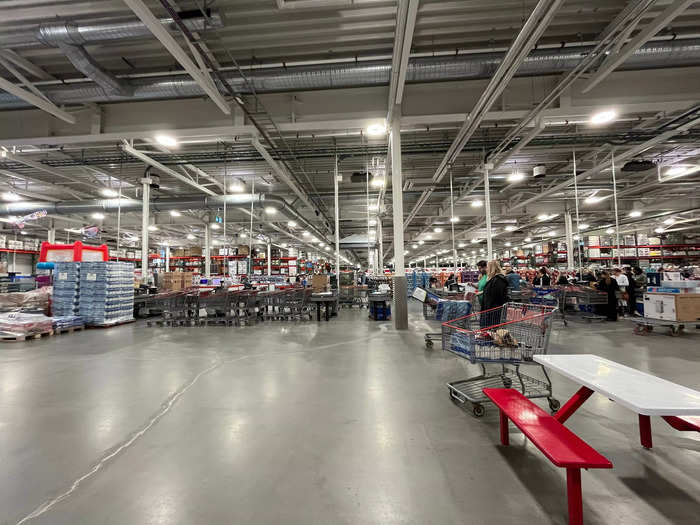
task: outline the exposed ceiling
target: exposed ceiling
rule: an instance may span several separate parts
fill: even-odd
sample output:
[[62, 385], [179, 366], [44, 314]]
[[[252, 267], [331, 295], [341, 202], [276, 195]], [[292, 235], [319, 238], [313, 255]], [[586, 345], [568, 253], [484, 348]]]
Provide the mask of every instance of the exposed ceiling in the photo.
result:
[[[340, 175], [340, 237], [367, 232], [368, 205], [379, 205], [383, 236], [385, 257], [390, 260], [393, 231], [388, 136], [368, 137], [366, 127], [387, 117], [390, 73], [399, 13], [395, 0], [317, 1], [314, 8], [294, 7], [295, 1], [258, 0], [170, 1], [174, 8], [205, 26], [193, 34], [213, 65], [231, 80], [244, 105], [240, 107], [218, 82], [217, 87], [232, 107], [231, 115], [223, 114], [201, 90], [195, 93], [173, 85], [173, 78], [193, 83], [170, 51], [149, 32], [139, 37], [85, 42], [83, 47], [101, 70], [133, 86], [167, 77], [171, 84], [166, 93], [140, 102], [126, 95], [116, 100], [79, 72], [60, 46], [51, 46], [34, 37], [42, 24], [68, 20], [71, 28], [111, 26], [115, 31], [141, 24], [123, 0], [62, 1], [8, 0], [0, 24], [0, 58], [25, 74], [33, 89], [51, 99], [57, 94], [95, 85], [101, 98], [79, 100], [60, 107], [76, 120], [68, 124], [17, 99], [0, 112], [0, 145], [8, 151], [0, 161], [0, 188], [35, 201], [89, 201], [103, 198], [104, 187], [119, 188], [126, 197], [140, 199], [145, 162], [124, 150], [124, 141], [179, 175], [160, 171], [159, 199], [228, 192], [239, 181], [247, 190], [284, 199], [302, 218], [296, 228], [288, 228], [288, 215], [271, 216], [254, 207], [254, 229], [280, 243], [308, 243], [300, 231], [313, 228], [328, 241], [333, 235], [333, 178], [336, 157]], [[648, 141], [650, 145], [628, 159], [654, 162], [646, 171], [626, 171], [615, 165], [620, 212], [629, 227], [657, 227], [662, 217], [674, 217], [677, 228], [695, 228], [700, 217], [699, 172], [660, 183], [659, 176], [672, 166], [696, 166], [700, 159], [700, 96], [700, 2], [693, 2], [654, 32], [646, 45], [586, 94], [581, 92], [590, 74], [582, 76], [536, 117], [543, 129], [524, 145], [535, 124], [531, 121], [508, 147], [515, 148], [490, 175], [496, 246], [563, 232], [564, 209], [573, 210], [578, 196], [580, 223], [605, 229], [613, 222], [611, 169], [593, 169]], [[409, 72], [423, 61], [443, 60], [434, 78], [408, 74], [401, 111], [404, 218], [417, 209], [406, 229], [407, 262], [451, 247], [450, 175], [434, 181], [437, 169], [509, 47], [538, 2], [507, 0], [493, 2], [420, 0], [410, 47]], [[483, 161], [521, 120], [547, 96], [628, 6], [624, 0], [568, 0], [561, 5], [525, 65], [497, 99], [451, 166], [456, 236], [467, 258], [484, 246], [484, 209], [471, 204], [483, 200]], [[361, 74], [376, 75], [338, 89], [309, 89], [302, 84], [266, 90], [258, 78], [304, 71], [307, 78], [323, 76], [345, 64], [374, 66]], [[155, 211], [153, 241], [183, 242], [183, 231], [201, 236], [204, 222], [223, 210], [184, 208], [180, 217]], [[671, 7], [671, 1], [649, 1], [628, 34], [621, 35], [615, 53]], [[62, 230], [94, 223], [89, 213], [61, 213], [29, 226], [44, 230], [52, 224]], [[228, 242], [250, 227], [250, 210], [232, 206], [226, 210]], [[592, 112], [615, 107], [617, 120], [599, 127], [589, 123]], [[134, 232], [140, 230], [140, 211], [123, 212], [119, 228]], [[153, 139], [159, 132], [178, 137], [179, 145], [167, 151]], [[543, 67], [543, 52], [562, 62], [544, 74], [526, 68]], [[115, 235], [117, 218], [111, 212], [104, 220], [105, 238]], [[380, 173], [386, 168], [385, 189], [368, 184], [367, 175]], [[160, 20], [168, 17], [160, 0], [144, 2]], [[265, 160], [253, 142], [262, 131], [271, 135], [261, 145], [273, 161]], [[572, 185], [558, 188], [572, 179], [575, 153], [578, 173], [595, 172]], [[165, 25], [184, 49], [187, 41], [173, 24]], [[240, 78], [239, 66], [259, 92], [255, 97]], [[19, 85], [11, 70], [0, 66], [0, 76]], [[533, 167], [546, 166], [546, 176], [532, 179]], [[527, 175], [522, 182], [508, 181], [515, 171]], [[489, 67], [471, 75], [476, 59]], [[682, 130], [657, 143], [655, 138], [674, 129]], [[640, 218], [628, 218], [631, 209], [644, 210]], [[362, 250], [347, 255], [364, 261]], [[562, 48], [574, 58], [563, 61]], [[361, 73], [345, 71], [348, 80]]]

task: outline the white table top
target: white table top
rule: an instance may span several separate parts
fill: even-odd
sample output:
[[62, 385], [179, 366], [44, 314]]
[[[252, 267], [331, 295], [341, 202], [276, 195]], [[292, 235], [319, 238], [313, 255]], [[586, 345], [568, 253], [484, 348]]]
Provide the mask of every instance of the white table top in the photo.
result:
[[597, 392], [641, 415], [662, 416], [700, 415], [700, 392], [688, 388], [647, 373], [592, 354], [578, 354], [574, 355], [534, 355], [533, 360], [567, 377], [572, 380]]

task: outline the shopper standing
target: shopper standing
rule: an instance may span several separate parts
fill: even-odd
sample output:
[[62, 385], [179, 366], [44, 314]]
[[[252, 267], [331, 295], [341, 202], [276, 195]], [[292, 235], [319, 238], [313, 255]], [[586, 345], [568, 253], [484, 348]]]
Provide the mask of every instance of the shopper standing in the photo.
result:
[[[508, 282], [497, 260], [488, 261], [486, 272], [487, 281], [484, 287], [482, 298], [482, 312], [500, 307], [508, 301]], [[492, 326], [501, 322], [501, 313], [499, 309], [495, 311], [484, 314], [480, 317], [480, 326]]]
[[506, 278], [510, 289], [516, 291], [520, 290], [520, 275], [514, 271], [510, 263], [505, 263], [504, 267], [505, 273]]
[[634, 316], [636, 312], [636, 299], [637, 293], [636, 286], [632, 272], [631, 267], [625, 267], [624, 274], [627, 279], [628, 283], [627, 291], [628, 297], [628, 311], [629, 315]]
[[619, 287], [619, 310], [622, 315], [626, 317], [627, 315], [628, 303], [629, 295], [628, 291], [629, 285], [629, 281], [627, 277], [618, 267], [613, 270], [614, 280], [616, 280]]
[[533, 285], [538, 286], [548, 286], [552, 283], [549, 274], [548, 276], [547, 268], [543, 266], [539, 270], [536, 276], [533, 281]]
[[601, 273], [601, 279], [594, 286], [599, 290], [607, 293], [608, 298], [607, 305], [605, 305], [605, 314], [608, 321], [617, 321], [617, 293], [619, 290], [618, 282], [613, 278], [612, 278], [608, 270], [603, 270]]

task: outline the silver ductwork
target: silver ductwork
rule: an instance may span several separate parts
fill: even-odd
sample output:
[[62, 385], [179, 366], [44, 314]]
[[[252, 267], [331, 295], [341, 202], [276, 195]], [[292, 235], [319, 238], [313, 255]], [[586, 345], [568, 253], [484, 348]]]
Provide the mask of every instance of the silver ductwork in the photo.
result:
[[[130, 18], [106, 22], [91, 22], [52, 21], [31, 28], [18, 31], [6, 31], [0, 34], [0, 48], [20, 49], [45, 46], [56, 47], [61, 43], [67, 43], [75, 45], [85, 45], [103, 43], [127, 39], [152, 38], [152, 33], [139, 19]], [[216, 10], [208, 10], [209, 18], [204, 18], [199, 10], [179, 12], [185, 25], [192, 31], [202, 31], [208, 28], [223, 27], [221, 16]], [[172, 18], [168, 17], [160, 19], [161, 24], [172, 32], [177, 32], [178, 28]]]
[[[41, 24], [31, 34], [27, 32], [20, 34], [0, 35], [0, 47], [24, 48], [33, 45], [44, 45], [60, 49], [75, 68], [95, 83], [97, 89], [101, 89], [108, 98], [113, 96], [126, 98], [133, 97], [134, 91], [128, 80], [118, 78], [101, 67], [85, 48], [87, 44], [100, 43], [118, 40], [149, 37], [151, 33], [141, 21], [130, 21], [90, 24], [62, 20]], [[222, 26], [219, 14], [214, 12], [209, 19], [205, 19], [199, 11], [182, 13], [186, 26], [194, 31], [199, 31], [208, 26]], [[177, 30], [172, 18], [160, 19], [162, 24], [172, 31]]]
[[[373, 61], [255, 70], [248, 72], [248, 79], [258, 93], [287, 92], [291, 91], [376, 86], [389, 85], [391, 71], [391, 61]], [[162, 99], [197, 97], [204, 94], [198, 84], [186, 75], [173, 75], [164, 77], [139, 78], [130, 81], [134, 91], [131, 97], [107, 95], [100, 87], [92, 83], [48, 86], [41, 89], [56, 104], [76, 104], [88, 102], [102, 103], [112, 101]], [[505, 54], [499, 52], [455, 56], [414, 58], [409, 62], [406, 79], [407, 83], [466, 80], [490, 78]], [[700, 65], [700, 39], [649, 42], [631, 56], [618, 70], [640, 70], [656, 68], [693, 66]], [[517, 72], [516, 76], [534, 76], [564, 73], [574, 68], [593, 48], [589, 46], [572, 47], [533, 50]], [[26, 103], [7, 93], [0, 93], [0, 108], [27, 107]], [[236, 92], [246, 93], [246, 87], [236, 72], [224, 72]]]
[[58, 47], [73, 65], [76, 69], [95, 82], [98, 86], [104, 90], [107, 95], [129, 97], [133, 95], [133, 89], [127, 81], [118, 78], [102, 68], [86, 50], [84, 46], [61, 43]]
[[[325, 235], [287, 203], [284, 199], [273, 195], [263, 194], [233, 194], [212, 196], [206, 195], [196, 195], [177, 198], [157, 198], [150, 200], [150, 212], [163, 212], [173, 210], [202, 210], [206, 209], [213, 210], [222, 209], [225, 203], [228, 208], [240, 208], [246, 211], [250, 211], [251, 201], [258, 211], [262, 206], [273, 206], [289, 220], [294, 220], [316, 236], [330, 244]], [[49, 215], [92, 214], [97, 212], [107, 214], [122, 212], [142, 212], [142, 201], [132, 199], [100, 199], [98, 200], [64, 201], [60, 202], [23, 201], [0, 204], [0, 217], [21, 216], [45, 209]]]

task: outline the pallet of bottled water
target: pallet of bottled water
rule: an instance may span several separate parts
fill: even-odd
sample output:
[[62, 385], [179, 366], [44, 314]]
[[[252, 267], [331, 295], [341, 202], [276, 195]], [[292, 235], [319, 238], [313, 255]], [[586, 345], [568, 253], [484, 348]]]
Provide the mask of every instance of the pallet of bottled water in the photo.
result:
[[133, 320], [134, 296], [134, 288], [133, 263], [121, 262], [82, 262], [81, 266], [80, 281], [80, 314], [88, 325], [95, 326], [108, 326]]
[[54, 316], [71, 316], [78, 315], [79, 311], [80, 285], [80, 262], [54, 262], [54, 268], [53, 285], [52, 312]]

